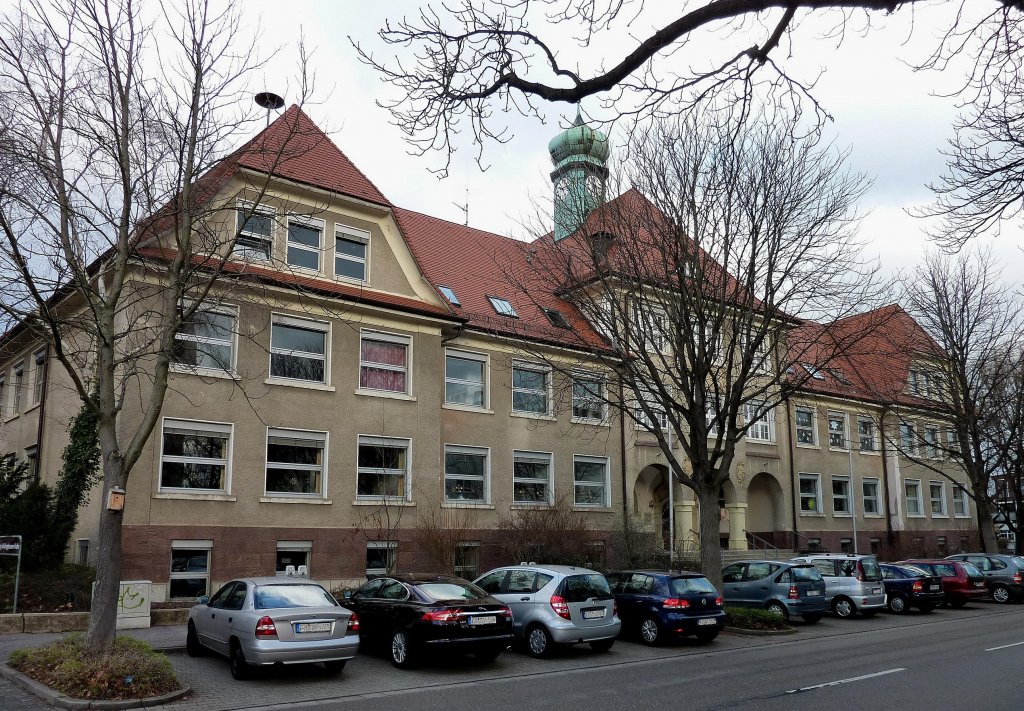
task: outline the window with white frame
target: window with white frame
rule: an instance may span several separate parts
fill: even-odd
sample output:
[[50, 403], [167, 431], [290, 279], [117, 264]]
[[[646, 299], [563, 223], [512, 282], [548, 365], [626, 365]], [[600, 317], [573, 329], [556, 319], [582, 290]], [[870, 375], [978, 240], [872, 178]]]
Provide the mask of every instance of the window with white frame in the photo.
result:
[[817, 514], [822, 513], [820, 501], [820, 474], [808, 474], [802, 473], [799, 475], [800, 499], [800, 512], [806, 514]]
[[487, 406], [486, 377], [487, 355], [449, 349], [445, 352], [445, 403], [483, 408]]
[[203, 307], [198, 308], [187, 321], [182, 323], [175, 335], [171, 358], [175, 364], [190, 368], [216, 370], [231, 372], [234, 368], [234, 342], [236, 330], [236, 310], [224, 307]]
[[924, 514], [921, 485], [920, 480], [907, 480], [904, 482], [905, 496], [908, 516], [922, 517]]
[[953, 427], [947, 427], [945, 431], [946, 437], [946, 448], [947, 452], [951, 458], [959, 456], [960, 451], [958, 433]]
[[479, 542], [470, 542], [464, 541], [456, 544], [454, 548], [454, 571], [456, 575], [468, 580], [474, 580], [479, 574], [479, 550], [480, 546]]
[[847, 413], [835, 411], [827, 411], [828, 426], [829, 446], [832, 449], [847, 449]]
[[173, 599], [194, 598], [210, 594], [210, 579], [209, 575], [212, 541], [177, 541], [172, 541], [170, 573], [168, 588], [168, 597]]
[[286, 261], [288, 265], [313, 271], [320, 271], [320, 260], [322, 249], [323, 221], [307, 219], [296, 217], [289, 217], [288, 224], [287, 255]]
[[369, 578], [383, 576], [394, 570], [396, 565], [398, 543], [394, 541], [367, 541], [366, 546], [366, 576]]
[[929, 486], [930, 509], [933, 517], [944, 517], [948, 516], [945, 492], [945, 483], [940, 481], [930, 481]]
[[812, 446], [817, 446], [815, 419], [815, 412], [813, 408], [805, 407], [799, 407], [795, 408], [796, 432], [797, 445]]
[[411, 341], [409, 337], [376, 332], [364, 331], [360, 338], [360, 364], [359, 385], [360, 389], [402, 393], [408, 393], [408, 356]]
[[952, 489], [952, 499], [954, 516], [960, 518], [965, 518], [970, 516], [968, 499], [966, 490], [961, 485], [954, 485]]
[[360, 436], [358, 440], [357, 471], [357, 496], [361, 497], [407, 499], [409, 490], [409, 460], [410, 440], [406, 439], [366, 436]]
[[270, 376], [274, 378], [322, 383], [326, 383], [327, 371], [327, 352], [329, 328], [328, 324], [301, 319], [275, 316], [272, 323], [270, 358]]
[[233, 256], [248, 259], [270, 260], [272, 253], [272, 231], [274, 220], [273, 212], [265, 209], [248, 207], [242, 207], [236, 211], [236, 220], [237, 238], [232, 251]]
[[939, 428], [934, 425], [925, 425], [923, 428], [924, 450], [925, 456], [932, 458], [940, 458], [939, 443]]
[[363, 282], [367, 281], [367, 267], [370, 238], [370, 232], [346, 226], [335, 224], [335, 277], [352, 279]]
[[908, 390], [911, 394], [918, 395], [927, 395], [927, 382], [925, 374], [918, 370], [914, 369], [910, 369], [908, 373]]
[[753, 401], [744, 404], [745, 418], [750, 425], [746, 432], [748, 440], [766, 442], [774, 442], [775, 438], [774, 427], [774, 412], [770, 409], [766, 410], [764, 401]]
[[266, 493], [271, 494], [304, 495], [323, 495], [324, 489], [327, 432], [309, 431], [278, 428], [268, 428], [266, 455]]
[[194, 421], [165, 418], [163, 422], [160, 479], [160, 488], [223, 492], [228, 490], [231, 447], [232, 424]]
[[486, 503], [489, 498], [489, 452], [487, 448], [446, 445], [444, 449], [445, 458], [444, 483], [445, 500], [451, 502]]
[[518, 363], [514, 363], [513, 367], [512, 378], [513, 391], [512, 396], [512, 408], [514, 412], [546, 415], [550, 413], [549, 394], [551, 382], [550, 371], [542, 366]]
[[858, 427], [859, 449], [862, 452], [875, 452], [877, 449], [875, 421], [869, 417], [862, 416], [858, 418]]
[[864, 515], [877, 515], [881, 514], [880, 501], [880, 480], [876, 478], [864, 478], [862, 481], [862, 499], [863, 503], [862, 507]]
[[607, 495], [608, 491], [609, 460], [605, 457], [574, 455], [574, 503], [578, 506], [608, 506], [608, 501]]
[[22, 363], [15, 366], [13, 370], [13, 407], [12, 414], [17, 414], [21, 412], [24, 383], [24, 364]]
[[669, 422], [667, 414], [661, 403], [657, 401], [653, 395], [649, 393], [640, 393], [635, 408], [635, 418], [638, 426], [653, 432], [655, 430], [654, 423], [639, 404], [640, 398], [645, 398], [644, 402], [648, 405], [659, 428], [663, 431], [668, 428]]
[[552, 500], [552, 457], [550, 453], [523, 451], [513, 451], [513, 504], [550, 504]]
[[834, 515], [851, 515], [850, 498], [850, 487], [851, 483], [848, 476], [832, 476], [832, 502]]
[[277, 541], [275, 565], [275, 575], [282, 576], [289, 574], [299, 574], [304, 567], [306, 576], [310, 575], [310, 564], [312, 541]]
[[900, 448], [905, 454], [916, 455], [918, 450], [918, 446], [915, 423], [904, 422], [899, 424], [900, 442]]
[[579, 374], [572, 377], [572, 419], [599, 422], [604, 421], [606, 414], [605, 399], [604, 395], [605, 383], [601, 378]]
[[33, 356], [35, 367], [34, 371], [33, 394], [33, 403], [40, 403], [43, 398], [43, 390], [45, 386], [48, 361], [47, 358], [47, 349], [44, 348], [37, 351]]
[[84, 566], [89, 565], [89, 561], [90, 539], [86, 538], [81, 538], [77, 540], [77, 553], [75, 559], [76, 564]]

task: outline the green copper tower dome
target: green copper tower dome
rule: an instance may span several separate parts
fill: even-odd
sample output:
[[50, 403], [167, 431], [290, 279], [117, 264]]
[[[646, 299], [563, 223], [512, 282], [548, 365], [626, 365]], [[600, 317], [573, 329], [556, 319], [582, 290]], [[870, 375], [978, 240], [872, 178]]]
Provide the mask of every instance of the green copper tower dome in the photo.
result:
[[604, 134], [591, 128], [584, 123], [579, 110], [573, 125], [550, 140], [548, 147], [554, 167], [551, 176], [554, 187], [554, 233], [556, 241], [564, 238], [577, 230], [592, 210], [604, 203], [604, 188], [608, 173], [606, 162], [609, 155], [608, 139]]

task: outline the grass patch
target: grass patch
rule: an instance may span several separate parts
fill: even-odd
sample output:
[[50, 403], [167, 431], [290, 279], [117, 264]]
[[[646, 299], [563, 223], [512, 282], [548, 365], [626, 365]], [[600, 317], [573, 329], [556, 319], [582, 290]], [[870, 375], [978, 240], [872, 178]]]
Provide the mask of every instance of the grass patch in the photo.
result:
[[115, 700], [142, 698], [166, 694], [182, 688], [166, 655], [155, 651], [146, 643], [130, 637], [116, 637], [113, 652], [107, 655], [92, 655], [85, 645], [83, 635], [75, 634], [41, 647], [17, 650], [11, 653], [7, 664], [25, 675], [73, 698]]
[[726, 622], [727, 626], [748, 630], [759, 631], [778, 631], [792, 629], [783, 617], [765, 610], [757, 609], [734, 608], [726, 610]]

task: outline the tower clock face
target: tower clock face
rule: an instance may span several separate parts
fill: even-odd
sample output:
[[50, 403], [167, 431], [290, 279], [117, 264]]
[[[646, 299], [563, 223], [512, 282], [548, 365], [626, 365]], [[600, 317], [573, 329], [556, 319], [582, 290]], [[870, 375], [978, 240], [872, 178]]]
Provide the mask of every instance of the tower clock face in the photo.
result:
[[600, 176], [593, 174], [588, 174], [586, 178], [586, 191], [588, 198], [597, 203], [603, 202], [604, 182]]
[[554, 185], [554, 195], [557, 200], [562, 201], [569, 195], [569, 181], [564, 177], [560, 177]]

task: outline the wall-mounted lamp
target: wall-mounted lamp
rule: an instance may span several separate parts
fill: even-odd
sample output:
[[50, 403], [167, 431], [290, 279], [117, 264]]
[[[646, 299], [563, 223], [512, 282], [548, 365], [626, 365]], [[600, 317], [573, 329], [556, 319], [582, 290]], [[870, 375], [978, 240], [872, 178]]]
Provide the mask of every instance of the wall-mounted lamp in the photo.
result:
[[108, 511], [124, 511], [126, 492], [119, 487], [112, 487], [108, 492], [107, 504], [106, 507]]

